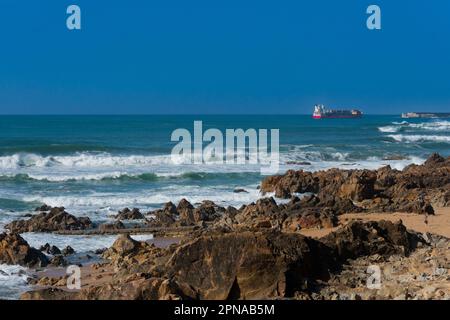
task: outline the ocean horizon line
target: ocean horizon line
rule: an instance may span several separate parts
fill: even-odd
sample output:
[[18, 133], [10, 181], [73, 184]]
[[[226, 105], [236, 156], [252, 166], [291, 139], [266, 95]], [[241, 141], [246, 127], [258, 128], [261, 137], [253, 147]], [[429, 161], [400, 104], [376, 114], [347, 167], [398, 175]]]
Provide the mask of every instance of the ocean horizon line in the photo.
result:
[[[62, 114], [55, 113], [49, 114], [4, 114], [0, 113], [0, 117], [9, 116], [275, 116], [310, 116], [313, 114], [309, 113], [266, 113], [256, 114], [250, 113], [246, 114], [234, 113], [226, 113], [222, 114], [216, 113], [200, 113], [186, 114], [188, 113], [178, 114], [142, 113], [116, 113], [94, 114], [76, 114], [78, 113]], [[401, 115], [401, 111], [400, 113], [384, 113], [380, 114], [374, 113], [364, 113], [363, 116], [392, 116]]]

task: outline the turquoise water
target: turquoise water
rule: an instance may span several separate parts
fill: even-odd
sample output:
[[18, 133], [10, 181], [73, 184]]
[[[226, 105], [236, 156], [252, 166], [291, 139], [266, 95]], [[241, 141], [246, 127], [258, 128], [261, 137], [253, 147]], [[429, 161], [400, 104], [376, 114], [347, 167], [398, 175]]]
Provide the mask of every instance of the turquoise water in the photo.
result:
[[[338, 166], [348, 168], [374, 168], [387, 164], [400, 168], [410, 163], [419, 163], [432, 152], [439, 152], [449, 156], [450, 136], [450, 120], [418, 119], [405, 121], [397, 116], [366, 116], [361, 119], [329, 119], [315, 120], [308, 116], [228, 116], [0, 116], [0, 223], [4, 223], [42, 203], [64, 206], [74, 214], [91, 216], [94, 220], [103, 221], [110, 214], [127, 205], [147, 209], [155, 208], [167, 201], [177, 201], [183, 197], [195, 202], [205, 199], [211, 199], [223, 204], [239, 205], [253, 200], [259, 197], [256, 187], [262, 177], [258, 166], [247, 165], [221, 166], [173, 165], [169, 155], [175, 143], [170, 141], [171, 132], [178, 128], [185, 128], [193, 132], [193, 120], [202, 120], [204, 129], [211, 128], [227, 129], [244, 128], [267, 129], [276, 128], [280, 130], [281, 171], [289, 168], [315, 170]], [[232, 191], [236, 188], [245, 188], [249, 193], [236, 194]]]

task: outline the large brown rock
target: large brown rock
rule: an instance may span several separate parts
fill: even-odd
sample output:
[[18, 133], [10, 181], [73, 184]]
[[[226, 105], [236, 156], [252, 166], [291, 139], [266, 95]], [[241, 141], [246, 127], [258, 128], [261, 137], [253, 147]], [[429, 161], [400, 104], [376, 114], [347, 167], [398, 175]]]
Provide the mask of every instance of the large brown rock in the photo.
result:
[[411, 233], [407, 231], [405, 226], [399, 221], [395, 223], [383, 220], [376, 222], [366, 222], [354, 221], [319, 240], [334, 250], [341, 261], [345, 261], [348, 259], [354, 259], [358, 257], [372, 255], [376, 254], [384, 256], [389, 256], [395, 254], [407, 255], [414, 250], [419, 242], [424, 242], [415, 233]]
[[0, 264], [19, 265], [29, 267], [45, 267], [49, 262], [47, 258], [43, 253], [36, 249], [29, 246], [29, 245], [20, 235], [16, 234], [12, 234], [2, 233], [0, 236]]
[[261, 190], [263, 193], [270, 192], [275, 192], [275, 196], [281, 198], [288, 198], [294, 193], [318, 192], [320, 188], [320, 184], [318, 180], [312, 173], [301, 170], [299, 171], [289, 170], [283, 175], [281, 175], [268, 177], [261, 182]]
[[90, 228], [93, 226], [89, 218], [83, 217], [78, 218], [68, 213], [62, 208], [53, 208], [48, 212], [42, 212], [33, 216], [27, 220], [21, 220], [13, 221], [4, 227], [13, 233], [38, 232], [47, 232], [67, 230], [82, 230]]
[[244, 227], [252, 229], [267, 228], [271, 228], [278, 227], [281, 223], [283, 219], [280, 208], [272, 197], [266, 198], [259, 199], [256, 203], [252, 203], [240, 209], [238, 213], [234, 217], [234, 221], [238, 227]]
[[371, 199], [375, 193], [374, 186], [377, 177], [375, 172], [367, 170], [361, 171], [354, 171], [350, 176], [340, 187], [338, 195], [342, 198], [350, 199], [356, 201], [361, 201], [365, 199]]
[[[156, 257], [161, 251], [161, 249], [155, 247], [155, 246], [144, 241], [137, 241], [132, 238], [129, 234], [121, 234], [117, 239], [112, 246], [103, 253], [102, 257], [111, 261], [115, 266], [125, 268], [134, 268], [138, 269], [141, 265], [143, 263]], [[150, 261], [151, 263], [154, 261]]]
[[327, 248], [318, 242], [297, 234], [287, 234], [267, 232], [248, 232], [220, 234], [200, 237], [182, 245], [175, 251], [165, 266], [167, 276], [181, 283], [185, 283], [196, 290], [199, 299], [256, 299], [292, 296], [297, 290], [305, 290], [309, 280], [318, 279], [327, 279], [329, 275], [329, 269], [334, 267], [334, 263]]

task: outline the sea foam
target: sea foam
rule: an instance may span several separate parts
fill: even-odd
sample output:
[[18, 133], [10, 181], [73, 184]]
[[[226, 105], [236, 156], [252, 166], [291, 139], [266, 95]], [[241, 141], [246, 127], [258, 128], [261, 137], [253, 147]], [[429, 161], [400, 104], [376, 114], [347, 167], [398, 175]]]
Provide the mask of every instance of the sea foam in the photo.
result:
[[388, 135], [388, 137], [398, 142], [404, 142], [408, 143], [415, 142], [442, 142], [446, 143], [450, 142], [450, 136], [432, 135], [410, 135], [398, 134], [396, 135]]
[[378, 131], [385, 133], [394, 133], [405, 130], [410, 131], [430, 131], [443, 132], [450, 131], [450, 121], [442, 120], [438, 121], [430, 121], [418, 123], [411, 123], [406, 121], [400, 122], [392, 122], [393, 125], [378, 127]]
[[27, 273], [28, 270], [26, 268], [16, 265], [10, 265], [0, 264], [0, 299], [18, 299], [21, 293], [29, 289], [27, 282], [29, 277]]

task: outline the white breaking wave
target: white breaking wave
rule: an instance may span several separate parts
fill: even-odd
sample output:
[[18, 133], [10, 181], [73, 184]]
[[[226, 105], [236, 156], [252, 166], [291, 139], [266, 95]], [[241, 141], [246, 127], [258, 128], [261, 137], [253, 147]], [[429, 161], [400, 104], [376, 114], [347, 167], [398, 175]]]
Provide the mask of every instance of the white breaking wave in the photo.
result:
[[313, 145], [299, 145], [301, 146], [293, 145], [284, 145], [288, 150], [288, 152], [280, 154], [280, 162], [297, 161], [331, 161], [335, 160], [340, 161], [345, 161], [349, 158], [349, 153], [345, 152], [339, 152], [332, 148], [324, 148], [320, 151], [314, 150], [305, 150], [305, 148], [314, 147]]
[[[69, 156], [49, 156], [45, 157], [32, 154], [20, 154], [0, 157], [0, 177], [13, 178], [20, 175], [25, 178], [41, 181], [58, 182], [73, 181], [97, 181], [106, 179], [135, 178], [141, 178], [145, 180], [151, 180], [153, 174], [155, 179], [162, 178], [180, 177], [188, 173], [259, 173], [261, 168], [261, 164], [236, 164], [232, 165], [214, 164], [189, 164], [175, 165], [172, 161], [170, 155], [150, 156], [131, 155], [127, 156], [117, 156], [106, 153], [96, 154], [81, 153]], [[365, 167], [363, 159], [353, 160], [349, 152], [340, 152], [333, 148], [325, 148], [319, 151], [315, 150], [304, 150], [311, 145], [296, 146], [288, 145], [289, 152], [280, 153], [280, 173], [290, 165], [295, 165], [296, 162], [302, 162], [306, 161], [311, 163], [310, 170], [322, 169], [329, 167], [338, 166], [347, 161], [358, 163]], [[395, 140], [402, 139], [400, 134], [389, 136]], [[439, 141], [448, 141], [447, 137], [436, 136]], [[427, 138], [423, 135], [423, 140], [432, 138]]]
[[310, 165], [284, 165], [280, 166], [280, 174], [290, 169], [301, 169], [306, 170], [311, 172], [315, 172], [321, 170], [327, 170], [332, 168], [345, 169], [364, 169], [375, 170], [381, 167], [389, 165], [394, 169], [401, 170], [407, 166], [411, 164], [415, 164], [419, 165], [423, 163], [425, 159], [418, 157], [409, 157], [405, 159], [397, 160], [387, 160], [377, 157], [370, 157], [366, 160], [350, 161], [323, 161], [311, 163]]
[[23, 267], [16, 265], [8, 265], [0, 264], [0, 299], [18, 299], [21, 293], [29, 289], [27, 282], [29, 277], [27, 274], [27, 269]]
[[111, 167], [147, 166], [156, 166], [164, 164], [173, 164], [170, 155], [147, 156], [139, 155], [132, 155], [126, 156], [112, 155], [108, 153], [93, 154], [87, 153], [79, 153], [68, 156], [42, 156], [28, 153], [26, 154], [16, 154], [9, 156], [4, 156], [0, 157], [0, 168], [9, 169], [14, 169], [26, 167], [51, 167], [60, 166], [72, 168]]
[[387, 133], [391, 133], [398, 132], [401, 128], [401, 126], [383, 126], [385, 127], [380, 127], [377, 129], [381, 132]]
[[23, 198], [22, 201], [44, 203], [53, 206], [65, 206], [69, 211], [74, 210], [83, 214], [83, 209], [92, 208], [114, 209], [115, 210], [133, 206], [144, 208], [148, 208], [157, 207], [161, 204], [171, 201], [176, 203], [184, 198], [193, 203], [199, 203], [205, 200], [210, 200], [215, 202], [220, 205], [229, 205], [238, 206], [249, 203], [256, 200], [261, 196], [260, 191], [256, 189], [256, 186], [242, 186], [248, 193], [236, 193], [229, 187], [211, 187], [185, 186], [181, 187], [173, 186], [174, 187], [161, 190], [157, 193], [152, 190], [136, 195], [125, 193], [120, 194], [102, 193], [97, 193], [84, 195], [56, 196], [28, 196]]
[[[201, 174], [216, 174], [221, 173], [225, 174], [230, 173], [257, 173], [259, 169], [257, 165], [245, 167], [246, 166], [232, 165], [222, 167], [206, 165], [199, 165], [197, 166], [192, 165], [188, 166], [180, 166], [176, 168], [167, 167], [157, 168], [161, 171], [156, 170], [152, 172], [145, 171], [145, 168], [138, 168], [134, 171], [110, 171], [98, 172], [94, 169], [90, 171], [80, 170], [74, 170], [73, 172], [50, 170], [39, 172], [34, 171], [26, 173], [14, 172], [16, 173], [7, 173], [0, 171], [0, 177], [13, 178], [19, 176], [30, 179], [41, 181], [57, 182], [76, 181], [98, 181], [106, 179], [135, 178], [149, 179], [166, 178], [177, 178], [196, 173]], [[173, 171], [178, 168], [178, 171]]]
[[42, 175], [36, 174], [27, 174], [28, 177], [32, 179], [37, 180], [55, 182], [62, 182], [72, 180], [102, 180], [108, 178], [115, 179], [120, 178], [126, 176], [134, 177], [140, 174], [136, 174], [124, 172], [114, 171], [115, 172], [93, 173], [75, 173], [72, 175], [66, 175], [62, 174], [58, 175], [40, 174]]
[[[126, 177], [138, 177], [142, 175], [155, 175], [155, 178], [160, 177], [178, 177], [188, 173], [196, 172], [209, 173], [229, 173], [252, 172], [259, 172], [261, 168], [261, 164], [200, 164], [177, 164], [173, 163], [170, 155], [147, 156], [137, 155], [122, 156], [105, 153], [99, 154], [81, 153], [69, 156], [49, 156], [45, 157], [33, 154], [18, 154], [0, 157], [0, 176], [3, 177], [13, 178], [18, 175], [23, 175], [23, 177], [37, 180], [55, 182], [62, 182], [72, 180], [92, 180], [115, 179]], [[152, 177], [148, 176], [142, 178], [147, 179]]]
[[434, 122], [414, 123], [410, 123], [409, 125], [410, 127], [432, 131], [450, 131], [450, 121], [432, 121]]
[[331, 155], [333, 159], [341, 161], [346, 161], [348, 159], [349, 155], [349, 153], [348, 153], [334, 152], [336, 153], [332, 153]]
[[[129, 175], [131, 173], [117, 170], [111, 172], [111, 169], [125, 168], [134, 169], [152, 168], [156, 170], [162, 168], [177, 167], [177, 173], [180, 165], [174, 163], [170, 155], [147, 156], [139, 155], [112, 155], [108, 153], [95, 154], [83, 153], [67, 156], [48, 156], [44, 157], [36, 154], [16, 154], [9, 156], [0, 156], [0, 169], [34, 169], [41, 168], [46, 169], [51, 168], [52, 173], [56, 170], [64, 170], [65, 173], [71, 173], [74, 169], [79, 170], [97, 169], [101, 170], [110, 169], [106, 175], [85, 175], [86, 179], [91, 179], [95, 180], [107, 177], [117, 177], [125, 174]], [[312, 151], [305, 151], [304, 148], [311, 147], [311, 145], [289, 147], [294, 150], [297, 157], [307, 160], [346, 160], [348, 153], [332, 151], [328, 152]], [[220, 164], [216, 166], [212, 165], [197, 166], [195, 167], [211, 168], [211, 172], [217, 172], [217, 169], [224, 168], [227, 172], [238, 167], [237, 165], [226, 165]], [[33, 175], [38, 179], [48, 179], [48, 177]], [[245, 172], [249, 165], [239, 167]], [[71, 175], [66, 175], [71, 179], [76, 178]], [[189, 164], [182, 164], [189, 169]], [[254, 166], [259, 172], [259, 165]], [[170, 173], [165, 172], [165, 175], [170, 175]]]
[[395, 135], [388, 135], [388, 137], [393, 139], [398, 142], [446, 142], [450, 142], [450, 136], [429, 135], [408, 135], [399, 134]]
[[403, 129], [410, 129], [421, 130], [441, 132], [450, 131], [450, 121], [443, 120], [439, 121], [431, 121], [419, 123], [410, 123], [406, 121], [400, 122], [392, 122], [393, 125], [387, 126], [378, 127], [378, 131], [386, 133], [393, 133], [398, 132]]
[[400, 122], [392, 122], [392, 124], [401, 125], [405, 125], [406, 123], [406, 125], [410, 123], [406, 121], [402, 121]]

